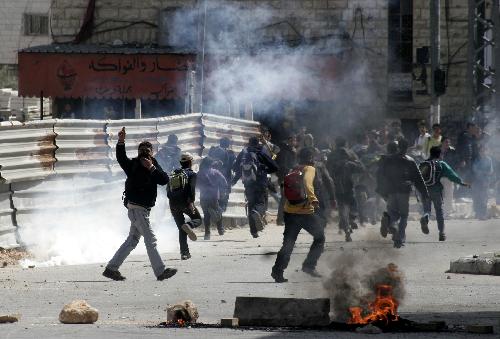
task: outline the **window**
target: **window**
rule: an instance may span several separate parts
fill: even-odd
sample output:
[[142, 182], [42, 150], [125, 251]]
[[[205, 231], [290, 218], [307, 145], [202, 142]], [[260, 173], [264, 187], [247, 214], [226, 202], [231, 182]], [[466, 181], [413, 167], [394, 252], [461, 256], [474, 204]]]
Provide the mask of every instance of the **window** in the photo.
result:
[[48, 22], [48, 15], [40, 14], [24, 14], [24, 34], [30, 36], [37, 36], [35, 35], [47, 36], [49, 27]]
[[409, 0], [389, 0], [388, 13], [388, 58], [389, 92], [390, 99], [408, 101], [412, 101], [412, 77], [413, 45], [413, 1]]

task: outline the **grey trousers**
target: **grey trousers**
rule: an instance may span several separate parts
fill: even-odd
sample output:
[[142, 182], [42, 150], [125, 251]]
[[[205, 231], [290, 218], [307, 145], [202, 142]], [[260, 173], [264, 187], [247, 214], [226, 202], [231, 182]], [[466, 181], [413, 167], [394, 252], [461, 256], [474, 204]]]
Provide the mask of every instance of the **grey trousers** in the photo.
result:
[[156, 277], [162, 274], [165, 270], [165, 266], [156, 247], [156, 243], [157, 241], [152, 229], [149, 218], [150, 211], [145, 208], [140, 207], [128, 208], [128, 216], [131, 222], [129, 234], [126, 240], [120, 247], [108, 264], [107, 268], [114, 271], [117, 271], [129, 254], [137, 245], [142, 235], [143, 236], [149, 259]]

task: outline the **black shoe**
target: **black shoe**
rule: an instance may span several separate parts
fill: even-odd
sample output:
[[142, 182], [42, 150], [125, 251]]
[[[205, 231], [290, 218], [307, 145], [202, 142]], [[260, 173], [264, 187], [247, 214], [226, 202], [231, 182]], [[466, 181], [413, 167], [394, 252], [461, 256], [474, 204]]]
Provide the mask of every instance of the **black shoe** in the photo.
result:
[[223, 228], [218, 228], [217, 231], [218, 229], [218, 234], [221, 236], [225, 234], [225, 229]]
[[271, 274], [271, 276], [275, 281], [277, 283], [283, 283], [288, 282], [288, 279], [284, 278], [283, 273], [278, 273], [273, 270]]
[[258, 238], [259, 237], [258, 233], [252, 233], [253, 238]]
[[403, 243], [400, 241], [394, 241], [394, 248], [399, 248], [403, 247]]
[[444, 232], [440, 232], [439, 235], [439, 241], [444, 241], [446, 240], [446, 236]]
[[382, 217], [381, 220], [381, 224], [380, 233], [383, 238], [386, 238], [388, 234], [389, 230], [390, 217], [389, 216], [387, 212], [384, 212]]
[[358, 229], [358, 226], [356, 222], [352, 221], [351, 220], [350, 225], [351, 229]]
[[106, 268], [102, 274], [103, 276], [116, 281], [122, 281], [127, 279], [124, 276], [123, 277], [119, 271], [114, 271], [107, 268]]
[[427, 214], [420, 218], [421, 229], [424, 234], [429, 234], [429, 230], [428, 226], [429, 220], [429, 214], [428, 216]]
[[204, 240], [210, 240], [211, 236], [210, 234], [205, 233], [204, 238]]
[[256, 230], [259, 232], [263, 230], [264, 228], [264, 222], [260, 213], [254, 210], [253, 210], [250, 215], [255, 225]]
[[170, 278], [176, 274], [177, 273], [177, 269], [170, 268], [166, 268], [163, 273], [159, 276], [157, 278], [158, 281], [162, 281]]
[[351, 233], [352, 232], [346, 232], [345, 237], [345, 241], [348, 242], [352, 242]]
[[183, 224], [181, 227], [181, 228], [188, 236], [191, 241], [196, 241], [197, 239], [197, 237], [195, 233], [189, 224]]
[[191, 258], [191, 257], [190, 253], [184, 253], [186, 254], [181, 254], [181, 260], [187, 260]]
[[303, 267], [302, 270], [303, 272], [308, 274], [313, 277], [317, 278], [321, 278], [322, 276], [317, 270], [305, 267]]

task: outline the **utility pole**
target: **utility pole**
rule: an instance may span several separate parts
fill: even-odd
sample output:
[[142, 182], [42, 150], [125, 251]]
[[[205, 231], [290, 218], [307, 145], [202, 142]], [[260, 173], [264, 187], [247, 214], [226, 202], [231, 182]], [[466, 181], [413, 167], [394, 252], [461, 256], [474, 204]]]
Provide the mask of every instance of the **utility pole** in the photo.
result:
[[500, 44], [498, 43], [500, 40], [500, 21], [499, 0], [494, 0], [492, 5], [491, 20], [492, 18], [493, 28], [492, 30], [493, 34], [493, 39], [494, 43], [493, 48], [493, 66], [495, 70], [494, 78], [493, 82], [494, 94], [494, 101], [495, 113], [491, 118], [495, 119], [498, 128], [500, 125], [500, 88], [499, 84], [500, 66]]
[[440, 68], [440, 0], [430, 0], [430, 27], [431, 49], [431, 97], [430, 120], [431, 125], [440, 122], [440, 99], [438, 95], [436, 95], [435, 82], [435, 74], [436, 70]]

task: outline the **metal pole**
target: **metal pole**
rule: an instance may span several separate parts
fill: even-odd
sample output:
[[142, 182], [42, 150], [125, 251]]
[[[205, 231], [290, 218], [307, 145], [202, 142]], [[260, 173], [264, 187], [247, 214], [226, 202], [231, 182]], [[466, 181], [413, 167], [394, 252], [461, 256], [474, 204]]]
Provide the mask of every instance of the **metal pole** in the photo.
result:
[[43, 120], [44, 113], [43, 104], [43, 91], [41, 91], [40, 100], [40, 120]]
[[432, 124], [440, 122], [440, 98], [436, 95], [435, 88], [435, 71], [440, 68], [440, 0], [430, 0], [430, 20], [431, 56], [431, 99], [430, 122]]
[[475, 111], [476, 104], [475, 99], [475, 92], [476, 92], [474, 76], [475, 70], [475, 33], [476, 29], [475, 12], [475, 0], [469, 0], [468, 3], [468, 58], [467, 81], [468, 86], [467, 95], [467, 105], [468, 113], [471, 117]]
[[499, 0], [493, 0], [491, 16], [493, 24], [492, 37], [494, 42], [493, 49], [492, 57], [493, 57], [492, 63], [495, 70], [493, 87], [494, 89], [494, 101], [495, 113], [493, 118], [497, 120], [497, 126], [500, 126], [500, 89], [499, 82], [498, 78], [500, 74], [500, 21], [499, 4]]

